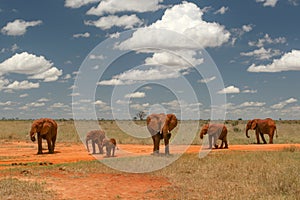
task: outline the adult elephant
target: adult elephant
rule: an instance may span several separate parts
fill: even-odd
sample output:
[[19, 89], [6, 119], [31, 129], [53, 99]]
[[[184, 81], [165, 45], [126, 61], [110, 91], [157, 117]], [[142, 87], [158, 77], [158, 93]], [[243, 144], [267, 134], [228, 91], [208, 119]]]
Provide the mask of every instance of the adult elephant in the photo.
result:
[[251, 128], [251, 130], [255, 130], [257, 142], [257, 144], [260, 144], [260, 140], [259, 135], [261, 136], [264, 143], [265, 144], [267, 143], [264, 137], [264, 134], [268, 134], [269, 136], [269, 143], [272, 144], [273, 144], [273, 137], [276, 130], [276, 137], [278, 137], [277, 134], [276, 125], [274, 121], [270, 118], [265, 118], [267, 119], [257, 119], [249, 120], [246, 126], [246, 136], [249, 138], [248, 132]]
[[88, 132], [87, 131], [86, 138], [86, 144], [88, 152], [90, 151], [89, 148], [88, 142], [91, 140], [92, 142], [93, 154], [95, 154], [96, 153], [95, 144], [97, 144], [99, 151], [100, 154], [103, 154], [103, 141], [105, 138], [105, 132], [101, 130], [92, 130]]
[[153, 149], [153, 154], [159, 154], [159, 148], [160, 140], [164, 138], [165, 150], [165, 154], [168, 155], [170, 154], [169, 149], [169, 140], [171, 137], [171, 131], [176, 127], [178, 122], [176, 116], [173, 114], [167, 114], [162, 113], [158, 114], [152, 114], [147, 117], [147, 127], [152, 137], [153, 141], [154, 148]]
[[48, 118], [42, 118], [33, 121], [30, 132], [30, 137], [33, 142], [36, 140], [35, 135], [36, 134], [37, 134], [38, 144], [38, 150], [37, 154], [42, 154], [42, 139], [48, 140], [47, 141], [49, 154], [50, 154], [54, 153], [55, 145], [57, 134], [57, 129], [58, 127], [56, 122], [55, 121], [55, 120]]
[[209, 142], [209, 147], [211, 150], [212, 146], [212, 140], [213, 140], [215, 148], [218, 148], [217, 141], [217, 139], [220, 139], [222, 142], [220, 148], [223, 148], [224, 143], [225, 144], [224, 148], [228, 148], [227, 133], [228, 132], [226, 126], [223, 124], [204, 124], [200, 132], [200, 139], [203, 139], [204, 135], [208, 134]]

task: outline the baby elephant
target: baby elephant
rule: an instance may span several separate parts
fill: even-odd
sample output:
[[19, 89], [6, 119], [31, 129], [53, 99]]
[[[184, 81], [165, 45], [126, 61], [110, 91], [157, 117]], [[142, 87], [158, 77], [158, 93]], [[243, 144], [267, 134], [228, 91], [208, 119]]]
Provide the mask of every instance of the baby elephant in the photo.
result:
[[106, 149], [106, 156], [109, 157], [113, 157], [115, 156], [116, 140], [113, 138], [109, 139], [111, 140], [105, 139], [103, 141], [103, 148], [105, 145]]
[[93, 154], [95, 154], [96, 153], [95, 144], [97, 144], [99, 149], [99, 153], [102, 154], [103, 154], [103, 141], [105, 137], [105, 132], [101, 130], [91, 130], [93, 131], [89, 131], [86, 135], [86, 142], [87, 150], [90, 151], [89, 148], [89, 147], [88, 143], [90, 139], [92, 142]]
[[208, 134], [209, 142], [209, 147], [211, 150], [212, 146], [212, 139], [214, 139], [214, 144], [215, 148], [218, 148], [217, 141], [217, 139], [223, 140], [222, 141], [220, 148], [223, 148], [223, 145], [225, 142], [225, 146], [224, 148], [228, 148], [227, 135], [227, 129], [225, 125], [223, 124], [204, 124], [202, 127], [200, 134], [200, 138], [203, 139], [203, 136], [207, 134]]

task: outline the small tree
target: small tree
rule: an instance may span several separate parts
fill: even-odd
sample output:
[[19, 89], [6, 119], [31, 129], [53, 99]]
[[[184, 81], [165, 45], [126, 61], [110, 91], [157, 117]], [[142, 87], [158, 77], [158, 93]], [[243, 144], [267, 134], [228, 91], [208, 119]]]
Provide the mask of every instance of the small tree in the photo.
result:
[[140, 111], [136, 114], [137, 118], [141, 119], [139, 120], [144, 120], [144, 117], [146, 117], [146, 113], [144, 111]]

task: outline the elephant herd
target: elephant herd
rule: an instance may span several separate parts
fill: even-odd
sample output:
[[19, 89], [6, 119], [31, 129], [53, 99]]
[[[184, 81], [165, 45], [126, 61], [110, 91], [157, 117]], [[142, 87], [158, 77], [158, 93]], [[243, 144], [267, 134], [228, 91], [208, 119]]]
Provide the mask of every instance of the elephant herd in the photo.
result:
[[[178, 120], [174, 114], [167, 114], [162, 113], [158, 114], [151, 114], [146, 118], [147, 128], [151, 135], [153, 142], [153, 155], [159, 155], [159, 148], [160, 140], [164, 139], [165, 149], [165, 154], [170, 155], [169, 145], [169, 141], [171, 137], [171, 131], [178, 125]], [[57, 135], [57, 124], [54, 119], [46, 118], [42, 118], [33, 121], [30, 132], [30, 137], [33, 142], [36, 140], [35, 137], [37, 133], [38, 147], [38, 154], [42, 154], [42, 139], [46, 139], [48, 146], [48, 150], [50, 154], [54, 153], [55, 144]], [[223, 148], [228, 148], [227, 131], [225, 124], [209, 123], [203, 125], [200, 132], [200, 139], [203, 139], [206, 134], [208, 134], [209, 148]], [[100, 154], [103, 154], [103, 147], [106, 147], [106, 156], [108, 157], [115, 156], [116, 142], [115, 138], [107, 139], [105, 136], [105, 132], [101, 130], [91, 130], [86, 135], [86, 146], [88, 151], [90, 152], [88, 142], [92, 140], [92, 153], [96, 154], [96, 143]], [[246, 135], [249, 139], [248, 130], [255, 130], [257, 144], [260, 144], [260, 136], [265, 144], [267, 143], [264, 137], [265, 134], [269, 135], [269, 143], [272, 144], [275, 131], [277, 138], [276, 124], [271, 118], [257, 119], [249, 120], [246, 126]], [[222, 141], [220, 147], [218, 146], [217, 141], [218, 139]]]

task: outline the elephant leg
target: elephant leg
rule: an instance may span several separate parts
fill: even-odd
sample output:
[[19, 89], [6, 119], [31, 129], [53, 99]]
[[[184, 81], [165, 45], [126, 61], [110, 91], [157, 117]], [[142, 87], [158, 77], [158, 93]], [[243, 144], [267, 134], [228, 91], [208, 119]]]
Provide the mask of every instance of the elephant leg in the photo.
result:
[[112, 157], [116, 156], [115, 155], [115, 146], [113, 146], [112, 149]]
[[267, 144], [266, 139], [265, 141], [264, 134], [262, 133], [260, 133], [260, 135], [262, 139], [264, 144]]
[[271, 130], [273, 131], [270, 131], [269, 136], [269, 144], [273, 144], [273, 138], [275, 130]]
[[209, 149], [212, 149], [212, 136], [210, 135], [208, 135], [209, 143]]
[[36, 154], [43, 154], [42, 149], [42, 138], [39, 133], [37, 137], [38, 139], [38, 153]]
[[52, 148], [52, 144], [50, 139], [48, 138], [47, 138], [48, 152], [50, 154], [52, 154], [53, 153]]
[[256, 130], [256, 134], [257, 144], [260, 144], [259, 132], [260, 131]]
[[97, 153], [95, 151], [95, 142], [96, 141], [92, 140], [92, 144], [93, 154]]
[[101, 143], [97, 142], [98, 147], [100, 155], [101, 154], [103, 154], [103, 145], [102, 147]]
[[218, 135], [216, 133], [213, 137], [214, 142], [214, 146], [217, 150], [218, 146], [217, 142], [218, 138]]
[[153, 154], [159, 154], [159, 150], [160, 136], [161, 135], [157, 134], [153, 136], [152, 136], [154, 148], [153, 149]]
[[224, 142], [223, 139], [219, 148], [222, 149], [223, 149]]
[[52, 151], [54, 154], [55, 145], [56, 141], [56, 137], [55, 135], [52, 139]]
[[170, 154], [169, 149], [169, 140], [168, 136], [164, 138], [165, 150], [165, 155], [169, 155]]

